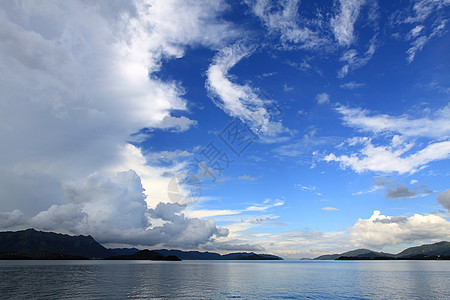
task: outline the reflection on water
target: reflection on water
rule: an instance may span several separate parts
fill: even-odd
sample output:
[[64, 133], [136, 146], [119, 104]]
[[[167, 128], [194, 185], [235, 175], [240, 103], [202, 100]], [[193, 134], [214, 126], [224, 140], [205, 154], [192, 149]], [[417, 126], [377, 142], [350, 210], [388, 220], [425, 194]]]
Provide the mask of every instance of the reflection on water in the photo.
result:
[[96, 299], [102, 298], [113, 299], [133, 298], [137, 299], [152, 298], [203, 298], [210, 299], [245, 298], [277, 298], [281, 299], [292, 298], [327, 299], [336, 298], [359, 299], [450, 299], [450, 261], [311, 261], [235, 262], [213, 261], [155, 262], [143, 261], [0, 261], [0, 294], [2, 299], [14, 298], [79, 299], [85, 298]]

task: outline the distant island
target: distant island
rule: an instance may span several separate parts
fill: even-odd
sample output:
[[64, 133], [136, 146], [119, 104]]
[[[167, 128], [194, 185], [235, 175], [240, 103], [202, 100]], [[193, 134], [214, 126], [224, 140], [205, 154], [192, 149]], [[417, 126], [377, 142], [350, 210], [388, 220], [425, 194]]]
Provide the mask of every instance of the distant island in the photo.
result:
[[163, 261], [198, 260], [282, 260], [282, 258], [271, 254], [258, 254], [251, 252], [245, 252], [231, 253], [223, 255], [211, 252], [172, 250], [163, 249], [159, 250], [140, 250], [136, 248], [122, 248], [110, 249], [106, 248], [95, 240], [92, 236], [73, 236], [51, 232], [38, 231], [34, 229], [26, 229], [28, 230], [0, 232], [0, 259], [3, 260], [80, 260], [94, 259], [117, 260], [158, 260]]
[[415, 247], [411, 247], [404, 250], [397, 254], [393, 254], [373, 251], [368, 249], [359, 249], [346, 252], [339, 254], [334, 254], [324, 255], [314, 258], [314, 260], [450, 260], [450, 242], [442, 241], [432, 244], [427, 244]]

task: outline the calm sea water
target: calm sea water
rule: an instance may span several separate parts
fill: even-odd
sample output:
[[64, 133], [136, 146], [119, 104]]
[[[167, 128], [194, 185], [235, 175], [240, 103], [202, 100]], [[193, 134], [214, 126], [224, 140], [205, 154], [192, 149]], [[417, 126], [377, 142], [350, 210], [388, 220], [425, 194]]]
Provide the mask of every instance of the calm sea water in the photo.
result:
[[0, 261], [0, 299], [122, 299], [126, 298], [141, 299], [183, 298], [188, 299], [228, 299], [232, 298], [255, 299], [450, 299], [450, 261], [270, 261], [256, 262], [192, 261], [170, 262], [132, 261]]

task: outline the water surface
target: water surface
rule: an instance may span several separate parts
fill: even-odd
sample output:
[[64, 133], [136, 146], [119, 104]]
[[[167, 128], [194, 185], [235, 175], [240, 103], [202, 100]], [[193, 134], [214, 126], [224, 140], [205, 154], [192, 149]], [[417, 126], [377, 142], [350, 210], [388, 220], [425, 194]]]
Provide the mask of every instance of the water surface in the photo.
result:
[[111, 299], [157, 299], [166, 298], [229, 299], [233, 298], [252, 299], [331, 299], [335, 298], [352, 299], [450, 299], [450, 261], [193, 261], [171, 262], [137, 261], [0, 261], [0, 294], [2, 299], [98, 299], [102, 298]]

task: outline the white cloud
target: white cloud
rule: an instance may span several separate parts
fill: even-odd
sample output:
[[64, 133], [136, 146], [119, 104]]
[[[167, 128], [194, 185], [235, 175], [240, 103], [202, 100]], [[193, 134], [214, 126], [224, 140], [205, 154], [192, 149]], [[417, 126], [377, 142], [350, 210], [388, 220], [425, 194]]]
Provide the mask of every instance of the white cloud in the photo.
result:
[[254, 177], [247, 175], [241, 175], [243, 176], [239, 176], [238, 179], [241, 180], [250, 181], [254, 181], [258, 179], [260, 177]]
[[447, 5], [449, 4], [447, 0], [417, 0], [415, 1], [414, 2], [413, 9], [413, 13], [406, 18], [403, 22], [408, 23], [422, 22], [424, 21], [431, 15], [436, 11], [442, 9]]
[[[97, 173], [92, 174], [84, 180], [64, 183], [63, 188], [68, 204], [52, 205], [47, 211], [42, 211], [32, 218], [25, 219], [19, 210], [10, 213], [7, 220], [9, 224], [2, 223], [3, 227], [26, 227], [31, 226], [37, 229], [76, 234], [88, 234], [94, 236], [96, 240], [102, 243], [116, 243], [134, 245], [150, 246], [159, 245], [183, 248], [191, 248], [207, 242], [214, 236], [221, 237], [228, 235], [228, 230], [224, 228], [218, 228], [214, 221], [186, 217], [182, 212], [185, 207], [174, 203], [158, 203], [154, 209], [148, 209], [144, 193], [139, 176], [133, 170], [116, 174], [114, 178], [107, 178]], [[151, 225], [156, 220], [163, 220], [163, 225]]]
[[411, 149], [411, 145], [399, 148], [393, 148], [389, 146], [375, 146], [370, 142], [365, 145], [359, 153], [354, 153], [350, 155], [345, 155], [337, 156], [332, 153], [325, 156], [324, 160], [328, 162], [334, 161], [339, 163], [342, 168], [350, 167], [355, 171], [359, 173], [366, 171], [385, 172], [385, 173], [396, 172], [400, 174], [417, 172], [419, 170], [425, 168], [427, 164], [431, 162], [450, 158], [450, 141], [433, 143], [422, 149], [414, 153], [407, 155], [406, 152]]
[[326, 104], [330, 103], [330, 99], [329, 94], [325, 93], [321, 93], [316, 95], [316, 99], [318, 104]]
[[253, 205], [246, 208], [245, 211], [265, 211], [271, 208], [280, 206], [284, 205], [284, 202], [280, 200], [277, 199], [273, 201], [269, 201], [271, 200], [269, 199], [265, 201], [264, 204]]
[[434, 241], [448, 240], [450, 237], [450, 222], [439, 216], [431, 214], [425, 215], [415, 214], [410, 217], [394, 217], [381, 215], [379, 211], [374, 211], [373, 215], [368, 219], [359, 219], [351, 229], [351, 237], [353, 244], [357, 247], [372, 247], [378, 249], [384, 246], [388, 246], [400, 244], [409, 244], [414, 243], [419, 244]]
[[[283, 49], [302, 49], [310, 51], [320, 51], [327, 53], [341, 49], [345, 49], [341, 59], [345, 64], [338, 73], [338, 77], [342, 78], [352, 71], [365, 65], [372, 57], [376, 49], [378, 26], [376, 21], [377, 17], [377, 6], [375, 1], [355, 0], [339, 0], [339, 6], [334, 3], [332, 9], [324, 10], [317, 8], [313, 17], [302, 14], [303, 10], [301, 1], [297, 0], [274, 1], [268, 0], [246, 0], [254, 15], [258, 17], [271, 35], [279, 36]], [[355, 23], [360, 19], [373, 30], [373, 35], [369, 42], [361, 41], [362, 46], [368, 44], [367, 49], [362, 54], [358, 54], [358, 47]], [[312, 66], [304, 60], [302, 64], [294, 63], [288, 63], [297, 69], [305, 71]], [[363, 6], [368, 9], [362, 13]], [[347, 49], [352, 45], [356, 49]], [[314, 68], [321, 76], [321, 71]]]
[[359, 54], [357, 50], [354, 49], [346, 50], [339, 60], [345, 63], [343, 67], [339, 70], [338, 74], [338, 78], [342, 78], [346, 76], [349, 72], [362, 67], [366, 65], [370, 60], [375, 52], [377, 43], [377, 35], [373, 35], [375, 36], [369, 41], [367, 49], [363, 54]]
[[273, 221], [278, 218], [278, 216], [268, 215], [259, 215], [255, 216], [235, 216], [231, 219], [231, 223], [227, 224], [226, 227], [229, 231], [229, 235], [227, 236], [231, 239], [234, 238], [241, 237], [252, 228], [254, 228]]
[[283, 86], [283, 90], [286, 92], [290, 92], [290, 91], [294, 90], [294, 87], [286, 85], [288, 84], [286, 82]]
[[[106, 214], [102, 215], [96, 203], [70, 203], [67, 182], [81, 182], [90, 174], [112, 178], [118, 173], [132, 169], [137, 173], [145, 190], [145, 201], [152, 207], [157, 207], [158, 203], [168, 201], [167, 190], [168, 178], [162, 175], [169, 172], [176, 173], [186, 167], [183, 163], [175, 162], [168, 167], [151, 167], [140, 149], [127, 143], [135, 133], [144, 128], [184, 131], [195, 125], [196, 121], [183, 116], [175, 117], [171, 115], [172, 110], [187, 111], [182, 83], [159, 80], [155, 74], [166, 60], [183, 57], [185, 47], [203, 46], [218, 49], [221, 44], [235, 38], [240, 33], [218, 17], [228, 6], [221, 1], [146, 1], [113, 3], [109, 1], [94, 3], [80, 1], [39, 3], [18, 0], [13, 6], [2, 2], [0, 9], [0, 33], [3, 41], [0, 46], [0, 88], [2, 92], [2, 107], [0, 111], [2, 144], [0, 151], [0, 163], [2, 167], [0, 174], [0, 210], [9, 211], [4, 226], [22, 222], [20, 215], [33, 216], [35, 224], [50, 228], [68, 228], [73, 225], [73, 230], [85, 228], [101, 236], [107, 236], [95, 221], [84, 221], [106, 218], [106, 224], [113, 226], [110, 237], [126, 239], [135, 228], [140, 227], [135, 239], [148, 238], [150, 244], [154, 234], [142, 230], [142, 213], [132, 220], [123, 215], [123, 223], [118, 222], [117, 227], [110, 220], [116, 209], [105, 204]], [[132, 202], [129, 209], [145, 210], [143, 204]], [[102, 194], [120, 207], [121, 203], [114, 200], [115, 194]], [[206, 224], [205, 236], [214, 230], [214, 225]], [[122, 184], [133, 184], [132, 180]], [[123, 188], [133, 190], [133, 186]], [[146, 138], [141, 134], [138, 139]]]
[[[269, 198], [260, 203], [254, 204], [247, 207], [243, 209], [201, 209], [193, 207], [187, 208], [185, 211], [186, 215], [190, 217], [202, 218], [220, 216], [227, 216], [241, 214], [247, 212], [263, 212], [275, 207], [284, 206], [285, 202], [278, 199], [273, 200]], [[253, 217], [258, 218], [258, 215]]]
[[247, 0], [245, 1], [255, 15], [260, 18], [264, 25], [268, 28], [269, 32], [280, 34], [280, 39], [285, 47], [290, 47], [291, 45], [295, 45], [301, 48], [314, 49], [320, 46], [328, 43], [327, 39], [321, 37], [319, 29], [321, 25], [320, 19], [308, 20], [302, 18], [298, 13], [300, 0], [291, 0], [275, 2], [275, 3], [269, 0]]
[[[415, 0], [412, 9], [398, 12], [393, 15], [393, 22], [390, 26], [398, 27], [401, 33], [396, 33], [401, 35], [405, 40], [410, 42], [410, 47], [406, 52], [407, 56], [407, 60], [409, 63], [413, 62], [418, 52], [422, 51], [426, 44], [436, 37], [440, 36], [445, 32], [445, 28], [448, 22], [448, 18], [446, 12], [450, 3], [446, 0]], [[404, 33], [405, 27], [407, 31]]]
[[416, 38], [424, 28], [424, 26], [422, 25], [418, 25], [412, 29], [411, 30], [409, 34], [409, 39]]
[[184, 116], [179, 117], [165, 116], [161, 121], [161, 122], [153, 127], [153, 128], [166, 129], [172, 129], [177, 132], [182, 132], [187, 130], [191, 128], [192, 126], [197, 125], [197, 121], [193, 120], [190, 119]]
[[306, 191], [304, 190], [309, 191], [316, 191], [317, 189], [317, 187], [315, 186], [309, 186], [311, 185], [306, 186], [299, 184], [297, 185], [301, 190]]
[[447, 20], [443, 20], [440, 24], [433, 28], [433, 29], [429, 36], [423, 35], [420, 36], [416, 38], [415, 37], [420, 33], [413, 32], [415, 31], [413, 30], [417, 28], [416, 26], [412, 31], [413, 33], [411, 34], [412, 38], [415, 38], [414, 40], [411, 44], [411, 47], [406, 51], [407, 55], [407, 59], [410, 64], [413, 61], [415, 57], [417, 52], [420, 52], [429, 41], [436, 36], [440, 36], [444, 32], [447, 22]]
[[362, 131], [367, 132], [383, 133], [384, 132], [397, 132], [404, 136], [413, 137], [420, 137], [443, 138], [450, 136], [450, 106], [447, 106], [437, 111], [433, 116], [433, 118], [426, 117], [414, 119], [406, 115], [400, 116], [392, 116], [384, 114], [372, 115], [369, 111], [358, 108], [350, 108], [343, 106], [339, 106], [335, 109], [342, 115], [343, 120], [347, 126], [353, 127]]
[[328, 211], [339, 211], [340, 209], [333, 207], [324, 207], [320, 209], [323, 209], [321, 210]]
[[226, 209], [222, 210], [212, 209], [192, 209], [190, 210], [186, 210], [185, 214], [189, 217], [198, 218], [207, 218], [219, 216], [223, 216], [234, 215], [242, 213], [242, 210], [230, 210]]
[[340, 45], [347, 46], [351, 45], [355, 39], [354, 32], [354, 25], [359, 15], [361, 7], [365, 4], [365, 0], [339, 0], [340, 8], [339, 13], [335, 17], [331, 19], [331, 26], [333, 30], [335, 37]]
[[[370, 116], [370, 112], [366, 110], [348, 108], [344, 106], [339, 106], [335, 109], [340, 113], [345, 124], [361, 131], [374, 134], [383, 134], [386, 138], [388, 145], [382, 145], [373, 142], [373, 138], [363, 137], [354, 138], [350, 146], [363, 145], [358, 153], [339, 155], [332, 153], [325, 156], [324, 161], [338, 161], [343, 168], [349, 167], [358, 172], [369, 171], [408, 173], [413, 173], [426, 167], [428, 163], [439, 160], [448, 159], [450, 155], [450, 141], [447, 140], [450, 135], [450, 110], [448, 106], [435, 112], [431, 117], [424, 117], [415, 119], [405, 115], [398, 117], [383, 114]], [[433, 140], [425, 146], [416, 143], [412, 138], [419, 138], [438, 139], [437, 141]], [[387, 139], [390, 135], [393, 139]]]
[[365, 84], [363, 83], [359, 83], [353, 81], [343, 84], [341, 84], [340, 87], [344, 89], [349, 89], [351, 90], [359, 88], [365, 86]]
[[266, 249], [262, 246], [258, 244], [252, 244], [246, 243], [241, 240], [237, 239], [231, 239], [231, 240], [224, 242], [217, 241], [210, 242], [202, 246], [203, 251], [204, 250], [211, 251], [217, 251], [221, 252], [225, 251], [229, 252], [244, 251], [249, 251], [260, 252], [265, 250]]
[[231, 81], [228, 73], [230, 69], [242, 59], [250, 55], [252, 51], [243, 45], [236, 44], [232, 46], [223, 48], [215, 57], [207, 72], [207, 81], [206, 86], [212, 95], [216, 105], [226, 112], [230, 116], [239, 118], [245, 122], [250, 124], [252, 130], [273, 137], [287, 131], [279, 121], [272, 121], [272, 118], [279, 117], [280, 111], [270, 112], [269, 108], [273, 105], [273, 101], [268, 99], [262, 99], [262, 95], [257, 93], [253, 88], [248, 85], [240, 85]]

